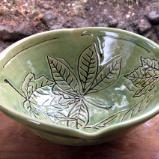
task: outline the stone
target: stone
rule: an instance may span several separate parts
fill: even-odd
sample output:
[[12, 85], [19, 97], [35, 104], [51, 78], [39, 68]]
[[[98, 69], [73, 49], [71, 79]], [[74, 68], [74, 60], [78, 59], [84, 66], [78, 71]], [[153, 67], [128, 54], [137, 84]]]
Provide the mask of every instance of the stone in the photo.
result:
[[157, 34], [155, 28], [152, 28], [151, 30], [144, 34], [144, 36], [156, 42], [158, 42], [159, 38], [159, 35], [157, 38]]
[[97, 26], [100, 27], [108, 27], [108, 24], [106, 23], [98, 23]]
[[52, 11], [48, 11], [44, 13], [43, 17], [43, 21], [46, 22], [47, 22], [56, 18], [53, 13]]
[[108, 26], [111, 27], [117, 27], [118, 23], [118, 20], [114, 18], [111, 16], [109, 16], [108, 19]]
[[93, 10], [93, 7], [89, 5], [86, 5], [84, 9], [88, 12]]
[[6, 41], [11, 39], [12, 37], [11, 36], [12, 30], [13, 32], [13, 27], [10, 25], [1, 24], [0, 27], [0, 40]]
[[89, 27], [90, 25], [87, 19], [83, 18], [79, 16], [77, 16], [73, 18], [73, 21], [77, 24], [74, 26], [81, 27]]
[[75, 22], [71, 20], [67, 20], [63, 25], [64, 28], [70, 28], [77, 27], [77, 23], [76, 25]]
[[96, 15], [93, 19], [93, 22], [95, 26], [99, 26], [104, 24], [108, 26], [107, 21], [106, 23], [106, 18], [104, 18], [104, 16], [97, 15], [97, 17]]
[[51, 28], [57, 19], [57, 16], [54, 15], [52, 11], [47, 11], [47, 13], [46, 11], [41, 19], [42, 22], [50, 28]]
[[130, 25], [128, 26], [127, 26], [126, 30], [130, 32], [136, 32], [135, 28]]
[[149, 20], [152, 24], [159, 24], [159, 11], [151, 11], [147, 16]]
[[19, 26], [14, 27], [10, 25], [2, 24], [0, 26], [0, 40], [5, 41], [13, 41], [13, 42], [21, 39], [30, 35], [34, 34], [36, 32], [33, 27], [34, 26], [29, 25], [29, 23], [22, 23], [18, 25]]
[[154, 27], [155, 31], [155, 32], [157, 36], [157, 37], [159, 41], [159, 25], [157, 25]]
[[50, 28], [50, 30], [59, 29], [63, 28], [62, 27], [62, 24], [54, 24], [56, 25], [52, 25]]
[[145, 19], [141, 19], [138, 23], [137, 28], [138, 33], [143, 34], [149, 31], [149, 29], [150, 31], [152, 27], [150, 23]]
[[9, 42], [6, 42], [0, 41], [0, 53], [6, 48], [13, 43]]
[[13, 33], [15, 32], [16, 33], [20, 35], [20, 34], [25, 37], [25, 36], [29, 36], [35, 33], [36, 33], [36, 32], [33, 26], [30, 24], [26, 22], [21, 23], [18, 27], [17, 26], [14, 32]]
[[127, 27], [127, 25], [125, 21], [119, 21], [118, 26], [117, 24], [117, 28], [122, 29], [124, 29], [124, 31]]

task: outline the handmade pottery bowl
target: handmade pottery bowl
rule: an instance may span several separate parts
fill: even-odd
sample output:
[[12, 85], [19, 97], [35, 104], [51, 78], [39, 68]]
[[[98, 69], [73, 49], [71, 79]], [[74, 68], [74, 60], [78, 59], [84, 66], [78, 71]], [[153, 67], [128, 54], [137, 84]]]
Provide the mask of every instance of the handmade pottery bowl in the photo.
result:
[[159, 112], [159, 88], [159, 46], [153, 42], [141, 36], [125, 31], [117, 29], [101, 28], [83, 28], [79, 29], [66, 29], [41, 33], [26, 38], [12, 45], [0, 54], [0, 110], [12, 118], [26, 125], [37, 134], [56, 143], [72, 145], [85, 145], [101, 143], [113, 139], [133, 127], [151, 118]]

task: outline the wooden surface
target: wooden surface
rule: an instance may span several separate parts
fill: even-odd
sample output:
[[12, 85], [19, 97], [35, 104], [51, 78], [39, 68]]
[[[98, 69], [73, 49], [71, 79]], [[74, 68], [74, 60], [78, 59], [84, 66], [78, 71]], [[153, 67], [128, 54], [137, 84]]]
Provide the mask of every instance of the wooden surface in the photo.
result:
[[1, 113], [0, 114], [0, 159], [159, 159], [159, 115], [154, 118], [153, 119], [134, 129], [130, 132], [126, 134], [121, 138], [117, 140], [112, 142], [94, 146], [81, 147], [65, 146], [54, 144], [39, 137], [35, 135], [22, 125], [10, 119]]

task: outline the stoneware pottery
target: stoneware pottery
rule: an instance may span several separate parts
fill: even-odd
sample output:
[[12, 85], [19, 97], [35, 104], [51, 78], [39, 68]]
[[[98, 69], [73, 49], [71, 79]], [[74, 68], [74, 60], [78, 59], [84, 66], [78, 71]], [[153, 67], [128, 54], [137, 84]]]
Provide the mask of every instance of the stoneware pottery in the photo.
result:
[[12, 118], [24, 124], [38, 135], [56, 143], [72, 145], [84, 145], [95, 144], [107, 141], [113, 139], [133, 127], [155, 116], [159, 111], [159, 57], [159, 46], [153, 42], [141, 36], [123, 30], [106, 28], [82, 28], [78, 29], [65, 29], [40, 33], [26, 38], [17, 42], [9, 47], [0, 54], [0, 110]]

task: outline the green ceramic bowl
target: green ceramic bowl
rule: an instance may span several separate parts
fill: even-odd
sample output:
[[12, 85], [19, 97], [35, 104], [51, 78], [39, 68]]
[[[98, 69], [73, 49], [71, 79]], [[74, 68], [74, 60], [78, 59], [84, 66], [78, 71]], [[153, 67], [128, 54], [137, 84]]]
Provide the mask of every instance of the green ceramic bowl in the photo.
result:
[[153, 42], [141, 36], [125, 31], [117, 29], [101, 28], [83, 28], [79, 29], [65, 29], [54, 31], [50, 31], [34, 35], [15, 43], [5, 50], [0, 55], [0, 110], [12, 118], [24, 124], [37, 134], [56, 143], [75, 145], [85, 145], [101, 143], [113, 139], [133, 127], [151, 118], [159, 112], [159, 88], [159, 46]]

